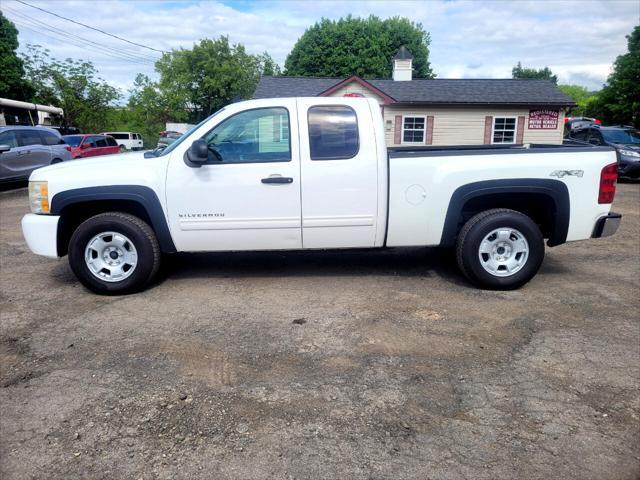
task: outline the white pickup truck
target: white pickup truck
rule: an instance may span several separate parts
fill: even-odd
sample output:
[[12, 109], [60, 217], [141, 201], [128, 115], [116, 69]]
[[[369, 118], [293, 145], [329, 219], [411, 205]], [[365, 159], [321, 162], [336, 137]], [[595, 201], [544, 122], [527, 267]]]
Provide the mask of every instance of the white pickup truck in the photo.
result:
[[369, 248], [430, 246], [455, 247], [460, 268], [471, 281], [484, 288], [511, 289], [523, 285], [537, 273], [544, 256], [544, 238], [548, 245], [611, 235], [617, 230], [621, 216], [610, 212], [617, 180], [615, 151], [605, 147], [511, 146], [387, 149], [380, 107], [375, 101], [361, 98], [277, 98], [234, 103], [212, 115], [161, 152], [67, 162], [37, 170], [30, 177], [29, 194], [32, 213], [22, 219], [22, 229], [32, 252], [55, 258], [68, 255], [71, 268], [86, 287], [100, 293], [129, 293], [146, 287], [157, 272], [163, 255], [176, 252]]

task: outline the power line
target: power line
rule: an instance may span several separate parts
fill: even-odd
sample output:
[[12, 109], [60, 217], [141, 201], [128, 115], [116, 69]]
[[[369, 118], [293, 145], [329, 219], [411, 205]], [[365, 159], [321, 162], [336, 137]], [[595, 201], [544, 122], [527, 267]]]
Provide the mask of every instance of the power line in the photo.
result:
[[[68, 32], [63, 31], [54, 27], [50, 26], [43, 22], [33, 19], [5, 6], [6, 11], [17, 17], [15, 21], [21, 26], [28, 29], [48, 37], [53, 38], [38, 30], [37, 31], [29, 27], [34, 27], [48, 31], [56, 35], [67, 37], [65, 41], [84, 48], [89, 48], [93, 45], [102, 52], [114, 57], [129, 61], [135, 61], [139, 63], [154, 63], [158, 60], [152, 57], [119, 49], [115, 49], [107, 45], [95, 42]], [[77, 41], [89, 43], [91, 45], [78, 44]]]
[[[98, 53], [109, 56], [116, 59], [138, 64], [147, 65], [151, 65], [154, 63], [150, 61], [135, 60], [124, 57], [119, 56], [106, 51], [94, 50]], [[46, 34], [33, 27], [33, 25], [29, 26], [27, 24], [20, 21], [13, 21], [22, 28], [25, 28], [35, 33], [54, 40], [60, 40], [60, 37], [56, 37], [48, 34]], [[97, 48], [90, 45], [85, 45], [74, 42], [73, 39], [67, 39], [70, 43], [76, 46], [93, 50]]]
[[117, 39], [128, 43], [134, 45], [150, 50], [161, 53], [169, 53], [169, 52], [162, 50], [157, 49], [138, 43], [129, 40], [102, 30], [60, 15], [42, 8], [32, 5], [21, 0], [14, 0], [20, 3], [30, 7], [62, 19], [95, 31], [97, 31], [103, 34]]

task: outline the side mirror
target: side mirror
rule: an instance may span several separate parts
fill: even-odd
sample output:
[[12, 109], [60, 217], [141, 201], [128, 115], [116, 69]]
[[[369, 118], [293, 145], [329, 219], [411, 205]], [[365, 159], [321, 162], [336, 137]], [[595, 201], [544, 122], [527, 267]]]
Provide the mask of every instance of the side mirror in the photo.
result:
[[590, 138], [588, 141], [589, 144], [597, 146], [600, 146], [601, 144], [600, 140], [596, 138]]
[[81, 144], [80, 148], [83, 150], [87, 149], [91, 147], [91, 145], [87, 143], [82, 143], [84, 144]]
[[3, 153], [7, 152], [11, 150], [11, 146], [6, 144], [2, 144], [1, 146], [0, 144], [0, 154]]
[[198, 139], [193, 142], [191, 146], [186, 153], [187, 158], [189, 162], [189, 166], [197, 168], [201, 167], [203, 163], [207, 163], [209, 150], [208, 145], [206, 141], [202, 139]]

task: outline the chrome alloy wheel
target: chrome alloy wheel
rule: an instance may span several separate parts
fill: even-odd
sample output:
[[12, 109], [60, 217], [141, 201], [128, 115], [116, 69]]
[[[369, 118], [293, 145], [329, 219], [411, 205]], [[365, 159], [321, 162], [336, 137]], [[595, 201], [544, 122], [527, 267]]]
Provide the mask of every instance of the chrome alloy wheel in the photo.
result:
[[512, 228], [505, 227], [495, 229], [485, 236], [479, 246], [478, 253], [481, 265], [486, 271], [492, 275], [500, 277], [507, 277], [513, 275], [522, 269], [529, 257], [529, 246], [527, 240], [521, 232]]
[[100, 233], [94, 236], [87, 244], [85, 251], [85, 262], [87, 267], [95, 277], [107, 282], [116, 282], [121, 281], [129, 277], [135, 270], [138, 260], [137, 252], [132, 242], [123, 234], [109, 231]]

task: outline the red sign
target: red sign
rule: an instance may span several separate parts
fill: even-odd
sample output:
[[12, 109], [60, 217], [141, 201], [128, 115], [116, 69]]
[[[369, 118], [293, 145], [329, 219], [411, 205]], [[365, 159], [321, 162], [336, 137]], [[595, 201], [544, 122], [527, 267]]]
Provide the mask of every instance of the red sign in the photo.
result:
[[558, 129], [559, 111], [555, 110], [530, 110], [529, 115], [528, 125], [528, 129]]

